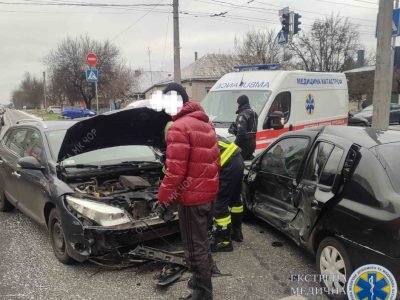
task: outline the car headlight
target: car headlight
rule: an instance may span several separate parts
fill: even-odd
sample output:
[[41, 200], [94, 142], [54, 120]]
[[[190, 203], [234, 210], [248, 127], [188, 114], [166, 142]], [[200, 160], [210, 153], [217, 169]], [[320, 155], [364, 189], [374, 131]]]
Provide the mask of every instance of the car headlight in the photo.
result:
[[101, 226], [110, 227], [122, 225], [131, 223], [131, 220], [124, 210], [116, 207], [101, 203], [82, 199], [70, 196], [66, 196], [66, 200], [70, 207], [74, 210], [79, 213], [83, 216], [101, 225]]

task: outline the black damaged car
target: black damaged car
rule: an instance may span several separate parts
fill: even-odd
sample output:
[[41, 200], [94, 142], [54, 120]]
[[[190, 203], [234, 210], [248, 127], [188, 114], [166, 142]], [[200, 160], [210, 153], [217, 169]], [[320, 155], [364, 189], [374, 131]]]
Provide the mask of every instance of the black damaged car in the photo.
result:
[[55, 255], [61, 262], [66, 263], [76, 260], [81, 262], [91, 258], [102, 258], [118, 254], [125, 249], [144, 241], [178, 232], [177, 220], [166, 223], [157, 216], [156, 209], [158, 187], [163, 176], [162, 169], [161, 154], [165, 147], [164, 142], [163, 130], [170, 117], [163, 112], [159, 112], [146, 108], [135, 108], [121, 111], [108, 113], [78, 122], [72, 121], [26, 121], [9, 128], [0, 144], [0, 211], [10, 211], [15, 207], [34, 220], [48, 228], [50, 239]]
[[253, 161], [244, 180], [243, 200], [248, 214], [253, 214], [280, 230], [301, 246], [307, 249], [316, 256], [316, 268], [322, 275], [333, 276], [337, 276], [335, 280], [328, 280], [324, 282], [326, 286], [339, 290], [345, 286], [345, 282], [356, 268], [369, 263], [379, 264], [391, 270], [399, 282], [400, 273], [400, 131], [383, 131], [366, 128], [335, 126], [285, 133]]

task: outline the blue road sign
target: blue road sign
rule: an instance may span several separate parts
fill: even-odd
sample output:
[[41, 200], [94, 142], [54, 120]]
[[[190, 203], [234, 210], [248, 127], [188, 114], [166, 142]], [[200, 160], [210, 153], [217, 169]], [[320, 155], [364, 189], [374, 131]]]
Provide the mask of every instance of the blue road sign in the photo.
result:
[[86, 69], [86, 81], [90, 83], [94, 83], [98, 81], [98, 70], [96, 69]]
[[[400, 35], [400, 9], [394, 9], [392, 13], [392, 37], [396, 37]], [[377, 17], [376, 30], [375, 36], [377, 37], [378, 27], [378, 19]]]
[[280, 31], [277, 36], [277, 40], [278, 44], [286, 44], [288, 41], [288, 36], [284, 31]]

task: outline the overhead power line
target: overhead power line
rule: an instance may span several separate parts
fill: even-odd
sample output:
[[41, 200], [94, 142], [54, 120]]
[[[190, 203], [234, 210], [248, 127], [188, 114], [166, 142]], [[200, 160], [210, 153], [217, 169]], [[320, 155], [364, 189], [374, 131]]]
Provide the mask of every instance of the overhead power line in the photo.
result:
[[35, 1], [36, 2], [10, 2], [0, 1], [0, 4], [5, 5], [12, 5], [35, 6], [67, 6], [90, 7], [121, 7], [125, 8], [134, 7], [145, 7], [168, 6], [172, 6], [169, 4], [157, 4], [153, 3], [149, 4], [150, 3], [134, 4], [118, 4], [96, 3], [88, 3], [66, 2], [47, 2], [43, 1], [39, 2]]
[[153, 7], [154, 8], [150, 10], [136, 20], [130, 25], [120, 32], [114, 36], [111, 40], [113, 41], [126, 32], [136, 25], [139, 22], [149, 14], [155, 10], [157, 6], [159, 6], [165, 0], [161, 0], [158, 4]]
[[352, 7], [363, 8], [367, 9], [378, 10], [378, 8], [376, 7], [372, 7], [357, 5], [349, 3], [339, 2], [327, 0], [316, 0], [316, 1], [328, 3], [340, 5]]

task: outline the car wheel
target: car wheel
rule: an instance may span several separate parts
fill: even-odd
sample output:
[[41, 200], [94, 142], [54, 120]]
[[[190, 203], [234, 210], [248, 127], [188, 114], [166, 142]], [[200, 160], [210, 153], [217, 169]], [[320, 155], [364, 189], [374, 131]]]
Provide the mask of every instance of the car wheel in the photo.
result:
[[[324, 285], [331, 291], [337, 290], [342, 292], [342, 290], [346, 291], [346, 283], [353, 271], [353, 269], [349, 258], [347, 252], [342, 244], [335, 238], [331, 237], [327, 237], [319, 244], [316, 257], [316, 266], [318, 271], [321, 275], [325, 275], [328, 278], [332, 278], [334, 274], [334, 280], [323, 280]], [[328, 295], [333, 299], [347, 299], [343, 293], [338, 295]]]
[[51, 110], [48, 112], [51, 114], [55, 113]]
[[0, 212], [7, 212], [12, 211], [14, 207], [13, 206], [6, 198], [4, 192], [0, 192]]
[[72, 258], [68, 255], [65, 238], [58, 210], [54, 208], [51, 210], [49, 218], [49, 235], [51, 243], [54, 253], [58, 260], [64, 264], [69, 264], [73, 262]]

